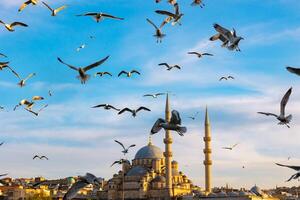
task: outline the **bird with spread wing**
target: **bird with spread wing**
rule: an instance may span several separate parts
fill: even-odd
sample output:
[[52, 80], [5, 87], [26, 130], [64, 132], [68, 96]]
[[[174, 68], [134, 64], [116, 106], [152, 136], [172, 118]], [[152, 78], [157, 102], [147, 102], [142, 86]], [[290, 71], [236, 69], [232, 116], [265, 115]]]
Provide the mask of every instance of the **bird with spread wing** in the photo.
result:
[[14, 22], [10, 24], [4, 22], [0, 20], [0, 24], [3, 24], [8, 31], [13, 32], [16, 30], [13, 28], [17, 26], [28, 27], [28, 25], [24, 23], [20, 22]]
[[281, 125], [285, 125], [289, 128], [290, 128], [289, 123], [290, 123], [292, 119], [292, 115], [291, 114], [287, 116], [286, 117], [285, 110], [286, 106], [289, 100], [290, 96], [292, 92], [292, 86], [285, 94], [282, 99], [280, 105], [280, 113], [279, 115], [271, 113], [263, 112], [258, 112], [258, 114], [263, 114], [263, 115], [276, 117], [276, 119], [280, 122], [277, 124]]
[[282, 165], [284, 164], [274, 163], [279, 166], [284, 167], [290, 168], [298, 172], [294, 174], [285, 182], [288, 182], [292, 180], [292, 179], [296, 179], [295, 180], [299, 178], [300, 176], [300, 166]]
[[157, 43], [161, 43], [163, 38], [167, 35], [163, 33], [161, 29], [162, 29], [163, 26], [157, 27], [150, 19], [146, 19], [148, 23], [150, 23], [155, 29], [155, 35], [152, 35], [157, 38]]
[[76, 77], [80, 79], [82, 84], [85, 84], [86, 82], [90, 77], [90, 75], [86, 74], [86, 72], [94, 68], [99, 66], [105, 62], [109, 57], [108, 55], [107, 57], [106, 57], [99, 61], [85, 67], [76, 67], [68, 64], [61, 60], [59, 57], [57, 58], [59, 62], [78, 72], [79, 74], [80, 75]]
[[129, 149], [136, 146], [137, 145], [133, 144], [126, 148], [125, 147], [123, 144], [124, 143], [122, 143], [117, 140], [113, 140], [120, 145], [123, 149], [122, 153], [125, 155], [128, 153]]
[[50, 7], [47, 3], [43, 2], [42, 2], [51, 12], [51, 16], [56, 16], [58, 12], [59, 12], [65, 9], [66, 8], [68, 7], [65, 5], [61, 6], [61, 7], [54, 9]]
[[131, 112], [133, 117], [136, 117], [138, 112], [143, 111], [141, 110], [148, 111], [152, 111], [150, 109], [143, 106], [142, 106], [137, 109], [131, 109], [127, 108], [127, 107], [123, 109], [118, 113], [119, 115], [127, 111], [127, 112]]
[[170, 121], [171, 122], [168, 122], [164, 119], [160, 118], [155, 122], [151, 130], [151, 133], [152, 135], [157, 133], [158, 132], [163, 128], [163, 129], [168, 130], [176, 131], [180, 136], [184, 136], [184, 132], [185, 134], [187, 132], [187, 128], [182, 126], [181, 125], [181, 120], [179, 112], [175, 110], [172, 111], [172, 115]]
[[222, 147], [222, 149], [231, 150], [232, 150], [238, 145], [240, 144], [238, 143], [237, 143], [233, 145], [228, 147]]
[[78, 16], [88, 16], [93, 17], [96, 21], [98, 23], [106, 18], [110, 19], [119, 20], [124, 20], [124, 18], [117, 17], [109, 14], [103, 13], [98, 13], [94, 12], [92, 13], [88, 13], [77, 15]]
[[120, 109], [118, 109], [115, 107], [109, 104], [100, 104], [92, 107], [93, 108], [104, 108], [105, 110], [109, 110], [114, 109], [112, 110], [120, 111]]

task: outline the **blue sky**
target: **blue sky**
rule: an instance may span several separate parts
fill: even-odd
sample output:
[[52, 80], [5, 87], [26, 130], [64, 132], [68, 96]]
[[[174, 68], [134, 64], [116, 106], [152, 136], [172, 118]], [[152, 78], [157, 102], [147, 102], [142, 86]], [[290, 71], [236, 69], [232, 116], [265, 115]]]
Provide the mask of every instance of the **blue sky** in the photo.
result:
[[[171, 96], [171, 107], [180, 111], [185, 125], [189, 130], [184, 138], [174, 135], [174, 159], [182, 163], [181, 168], [197, 185], [204, 186], [204, 169], [202, 164], [203, 134], [203, 120], [205, 105], [209, 107], [213, 133], [214, 185], [221, 186], [227, 183], [235, 187], [250, 187], [256, 184], [266, 188], [282, 185], [296, 185], [296, 182], [284, 183], [293, 171], [275, 166], [273, 162], [281, 162], [289, 164], [300, 164], [300, 155], [298, 150], [300, 113], [300, 96], [299, 77], [288, 73], [285, 69], [286, 65], [298, 66], [300, 62], [298, 54], [300, 41], [299, 11], [300, 3], [296, 0], [267, 0], [263, 1], [225, 0], [205, 0], [206, 8], [191, 7], [189, 1], [179, 0], [180, 7], [184, 15], [181, 26], [166, 26], [163, 30], [167, 35], [161, 44], [156, 44], [153, 27], [146, 22], [146, 17], [158, 24], [164, 19], [153, 12], [157, 9], [173, 9], [164, 1], [158, 4], [151, 0], [146, 1], [136, 0], [107, 0], [81, 1], [63, 0], [47, 2], [55, 7], [65, 4], [69, 6], [55, 17], [51, 17], [49, 11], [40, 4], [34, 7], [30, 6], [21, 13], [16, 12], [23, 1], [1, 0], [3, 7], [0, 14], [0, 19], [6, 22], [21, 21], [29, 24], [28, 28], [17, 27], [14, 33], [7, 32], [4, 27], [0, 27], [1, 52], [7, 55], [11, 65], [22, 77], [34, 72], [38, 75], [29, 80], [26, 87], [18, 88], [16, 78], [9, 72], [5, 70], [0, 73], [0, 105], [4, 106], [11, 112], [1, 112], [1, 128], [0, 141], [6, 141], [5, 145], [0, 148], [1, 172], [7, 172], [14, 177], [44, 176], [52, 178], [82, 174], [88, 171], [107, 178], [118, 171], [118, 167], [110, 168], [110, 163], [121, 156], [118, 147], [112, 139], [118, 139], [128, 144], [136, 142], [137, 148], [129, 154], [128, 158], [132, 159], [136, 150], [146, 144], [149, 131], [154, 121], [164, 113], [164, 97], [156, 100], [143, 98], [142, 94], [169, 91], [176, 95]], [[220, 43], [207, 41], [209, 37], [214, 34], [213, 23], [218, 23], [230, 29], [234, 27], [238, 34], [246, 38], [240, 44], [241, 52], [232, 52], [220, 47]], [[58, 56], [68, 63], [78, 66], [85, 66], [98, 60], [110, 54], [109, 60], [100, 67], [90, 71], [91, 76], [98, 71], [111, 71], [115, 77], [91, 78], [86, 85], [81, 85], [75, 72], [56, 61]], [[276, 125], [274, 119], [256, 115], [257, 111], [278, 112], [280, 98], [291, 85], [294, 90], [286, 110], [294, 115], [291, 129]], [[48, 90], [53, 91], [53, 97], [44, 100], [50, 106], [37, 118], [21, 109], [11, 113], [12, 108], [22, 99], [38, 95], [47, 97]], [[137, 107], [143, 105], [152, 109], [152, 113], [142, 113], [135, 120], [128, 115], [117, 116], [116, 113], [89, 108], [99, 103], [110, 103], [119, 107]], [[91, 18], [74, 16], [87, 12], [105, 12], [121, 17], [125, 17], [124, 21], [105, 20], [97, 24]], [[131, 79], [116, 77], [121, 70], [138, 69], [142, 74]], [[182, 70], [168, 72], [157, 64], [162, 62], [182, 65]], [[212, 53], [215, 57], [206, 57], [200, 60], [186, 53], [193, 50]], [[51, 159], [47, 162], [32, 162], [32, 155], [39, 154], [47, 154]], [[237, 142], [241, 143], [235, 152], [226, 152], [220, 148]], [[232, 75], [237, 79], [229, 82], [218, 82], [219, 76]], [[162, 134], [153, 136], [154, 143], [163, 149]], [[187, 117], [197, 111], [201, 112], [195, 121], [190, 121]], [[77, 53], [76, 49], [82, 44], [86, 44], [86, 48]], [[97, 39], [89, 39], [90, 35], [94, 35]], [[287, 161], [289, 155], [292, 159]]]

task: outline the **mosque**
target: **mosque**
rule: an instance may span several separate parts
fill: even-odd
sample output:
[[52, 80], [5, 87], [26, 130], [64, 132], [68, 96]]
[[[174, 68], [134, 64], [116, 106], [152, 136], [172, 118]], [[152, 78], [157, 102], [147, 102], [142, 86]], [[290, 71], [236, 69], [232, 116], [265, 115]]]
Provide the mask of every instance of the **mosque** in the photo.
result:
[[[179, 165], [177, 161], [173, 160], [172, 147], [173, 142], [171, 132], [169, 131], [165, 131], [165, 137], [163, 141], [165, 145], [165, 150], [164, 152], [158, 147], [153, 144], [150, 139], [148, 144], [137, 151], [134, 158], [130, 164], [126, 163], [122, 165], [122, 169], [104, 184], [103, 190], [98, 195], [98, 199], [117, 200], [143, 199], [156, 200], [184, 199], [229, 200], [229, 199], [244, 200], [258, 199], [277, 200], [277, 199], [270, 196], [263, 196], [261, 190], [256, 186], [249, 191], [231, 192], [227, 193], [223, 191], [216, 193], [212, 192], [211, 173], [212, 160], [211, 157], [211, 135], [209, 118], [207, 109], [206, 108], [205, 121], [205, 134], [203, 138], [205, 143], [204, 154], [205, 158], [203, 163], [205, 167], [205, 190], [199, 191], [199, 187], [193, 185], [192, 181], [181, 171], [179, 169]], [[166, 121], [170, 121], [171, 115], [169, 103], [169, 97], [167, 96], [166, 102], [165, 115]]]

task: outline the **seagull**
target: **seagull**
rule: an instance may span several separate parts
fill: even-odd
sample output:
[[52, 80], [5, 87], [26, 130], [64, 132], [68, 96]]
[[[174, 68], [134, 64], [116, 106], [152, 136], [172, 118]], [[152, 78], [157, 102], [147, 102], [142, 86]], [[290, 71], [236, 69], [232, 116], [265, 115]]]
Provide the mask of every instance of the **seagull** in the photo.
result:
[[86, 175], [84, 176], [79, 176], [78, 181], [72, 185], [72, 187], [68, 190], [66, 194], [64, 195], [63, 200], [69, 200], [74, 199], [78, 192], [79, 191], [90, 184], [92, 184], [94, 186], [100, 186], [101, 182], [100, 182], [101, 180], [94, 175], [90, 173], [86, 173]]
[[194, 1], [190, 4], [193, 6], [198, 6], [199, 5], [202, 9], [205, 5], [203, 2], [203, 0], [192, 0]]
[[290, 72], [299, 76], [300, 76], [300, 68], [296, 68], [288, 66], [285, 68]]
[[147, 97], [158, 98], [158, 96], [165, 95], [167, 94], [165, 93], [158, 93], [154, 94], [147, 94], [143, 95], [143, 97]]
[[1, 146], [5, 143], [3, 142], [1, 142], [0, 145]]
[[236, 34], [236, 32], [234, 28], [232, 32], [227, 29], [223, 27], [218, 24], [214, 24], [213, 26], [218, 33], [210, 38], [211, 41], [214, 41], [219, 39], [223, 42], [222, 47], [226, 47], [230, 50], [233, 50], [240, 51], [239, 47], [238, 46], [239, 42], [245, 38], [241, 37], [238, 37]]
[[162, 26], [161, 25], [159, 29], [150, 19], [146, 19], [156, 30], [155, 36], [154, 34], [153, 36], [157, 38], [157, 43], [161, 43], [163, 38], [167, 35], [165, 34], [163, 34], [161, 30]]
[[48, 157], [44, 156], [35, 155], [33, 158], [34, 161], [37, 157], [38, 158], [41, 160], [42, 160], [44, 159], [49, 160]]
[[222, 149], [231, 150], [232, 150], [239, 144], [237, 143], [229, 147], [222, 147]]
[[3, 24], [8, 31], [12, 32], [16, 31], [14, 29], [15, 26], [19, 26], [28, 27], [28, 25], [24, 23], [20, 22], [14, 22], [10, 24], [4, 23], [4, 22], [0, 20], [0, 24]]
[[193, 120], [195, 120], [197, 115], [200, 113], [198, 112], [197, 111], [194, 115], [194, 116], [187, 117]]
[[113, 140], [117, 143], [120, 144], [123, 149], [122, 154], [123, 152], [125, 156], [128, 152], [129, 150], [129, 149], [136, 146], [135, 144], [130, 145], [128, 148], [125, 148], [125, 147], [122, 143], [117, 140]]
[[42, 2], [51, 12], [51, 16], [56, 16], [58, 12], [59, 12], [66, 8], [68, 6], [65, 5], [60, 7], [56, 9], [51, 8], [47, 3], [43, 2]]
[[296, 171], [297, 171], [297, 173], [291, 176], [286, 182], [288, 182], [292, 180], [293, 179], [298, 179], [300, 176], [300, 166], [295, 166], [285, 165], [277, 163], [274, 163], [277, 165], [283, 167], [287, 167], [292, 169]]
[[76, 50], [78, 52], [82, 49], [84, 49], [86, 45], [84, 44], [80, 45]]
[[199, 58], [203, 57], [204, 56], [213, 56], [213, 54], [207, 53], [191, 52], [188, 52], [188, 54], [195, 55]]
[[82, 84], [85, 84], [88, 79], [89, 79], [90, 75], [87, 75], [86, 73], [87, 71], [96, 67], [97, 67], [105, 62], [109, 57], [110, 56], [108, 56], [103, 59], [97, 62], [85, 67], [75, 67], [66, 63], [59, 58], [59, 57], [57, 58], [59, 62], [67, 66], [72, 69], [77, 71], [79, 74], [78, 78], [80, 79]]
[[133, 117], [136, 117], [138, 112], [142, 110], [148, 111], [152, 111], [151, 110], [145, 107], [142, 106], [138, 108], [139, 109], [134, 110], [127, 108], [122, 109], [118, 114], [120, 115], [121, 114], [125, 112], [126, 111], [131, 112]]
[[24, 110], [26, 110], [31, 113], [37, 116], [39, 116], [39, 113], [45, 109], [47, 106], [48, 108], [48, 104], [45, 105], [36, 112], [31, 109], [24, 108], [26, 109]]
[[38, 1], [39, 0], [29, 0], [25, 2], [21, 5], [21, 6], [18, 11], [20, 12], [24, 9], [30, 4], [35, 5], [37, 5]]
[[151, 135], [155, 134], [161, 130], [163, 128], [166, 130], [172, 130], [177, 132], [180, 136], [184, 136], [184, 132], [185, 134], [187, 132], [187, 128], [182, 126], [181, 125], [181, 120], [179, 112], [175, 110], [173, 110], [170, 122], [168, 122], [164, 119], [160, 118], [156, 121], [151, 130]]
[[96, 21], [98, 23], [106, 18], [108, 18], [118, 20], [124, 20], [124, 18], [117, 17], [109, 14], [103, 13], [84, 13], [86, 14], [81, 14], [76, 16], [89, 16], [93, 17]]
[[36, 74], [34, 73], [29, 74], [25, 79], [22, 79], [19, 75], [19, 74], [14, 71], [12, 71], [17, 77], [18, 79], [19, 77], [20, 82], [17, 84], [21, 87], [24, 87], [26, 85], [26, 81], [34, 76], [36, 76]]
[[278, 115], [271, 113], [262, 112], [258, 112], [258, 114], [263, 114], [268, 116], [272, 116], [276, 117], [277, 120], [279, 120], [279, 125], [285, 125], [289, 128], [290, 128], [289, 124], [292, 119], [292, 115], [291, 114], [287, 116], [285, 114], [285, 109], [286, 105], [288, 102], [290, 96], [292, 92], [292, 86], [285, 94], [282, 99], [280, 105], [280, 115]]
[[30, 101], [26, 99], [21, 100], [19, 104], [15, 106], [14, 111], [15, 111], [17, 107], [24, 105], [25, 105], [25, 108], [29, 110], [31, 110], [36, 100], [37, 101], [44, 100], [44, 98], [40, 96], [36, 96], [32, 97], [32, 100]]
[[162, 10], [156, 10], [155, 12], [159, 14], [166, 15], [168, 16], [163, 22], [161, 26], [161, 27], [170, 22], [171, 20], [173, 26], [177, 24], [181, 25], [180, 20], [184, 14], [182, 13], [180, 13], [179, 7], [178, 3], [175, 3], [174, 5], [175, 13], [172, 13], [168, 11]]
[[51, 89], [50, 91], [49, 89], [48, 94], [50, 97], [53, 96]]
[[161, 63], [157, 65], [162, 66], [166, 66], [168, 71], [172, 70], [174, 68], [180, 69], [182, 68], [178, 65], [174, 65], [172, 66], [167, 63]]
[[129, 72], [123, 71], [121, 71], [118, 75], [119, 78], [122, 74], [126, 74], [128, 78], [129, 77], [130, 77], [135, 73], [139, 75], [140, 75], [140, 72], [136, 71], [137, 70], [133, 70]]
[[111, 167], [115, 165], [115, 164], [119, 164], [120, 165], [126, 163], [130, 165], [130, 161], [126, 159], [121, 159], [119, 160], [118, 160], [113, 163], [112, 163]]
[[120, 111], [120, 109], [118, 109], [113, 106], [109, 104], [102, 104], [94, 106], [91, 108], [102, 108], [102, 107], [106, 110], [115, 109], [113, 110]]
[[225, 77], [224, 76], [220, 78], [219, 81], [231, 79], [235, 79], [234, 78], [233, 76], [229, 76]]
[[99, 75], [101, 77], [105, 75], [113, 76], [112, 75], [110, 72], [98, 72], [95, 74], [95, 76]]

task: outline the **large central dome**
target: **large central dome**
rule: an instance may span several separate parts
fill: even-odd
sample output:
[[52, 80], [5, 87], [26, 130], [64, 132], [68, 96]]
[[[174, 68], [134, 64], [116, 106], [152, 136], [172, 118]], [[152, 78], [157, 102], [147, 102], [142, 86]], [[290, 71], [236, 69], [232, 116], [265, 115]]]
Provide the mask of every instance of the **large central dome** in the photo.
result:
[[148, 145], [143, 147], [136, 153], [135, 158], [136, 159], [159, 159], [163, 158], [163, 153], [161, 149], [159, 147], [155, 146], [150, 142]]

